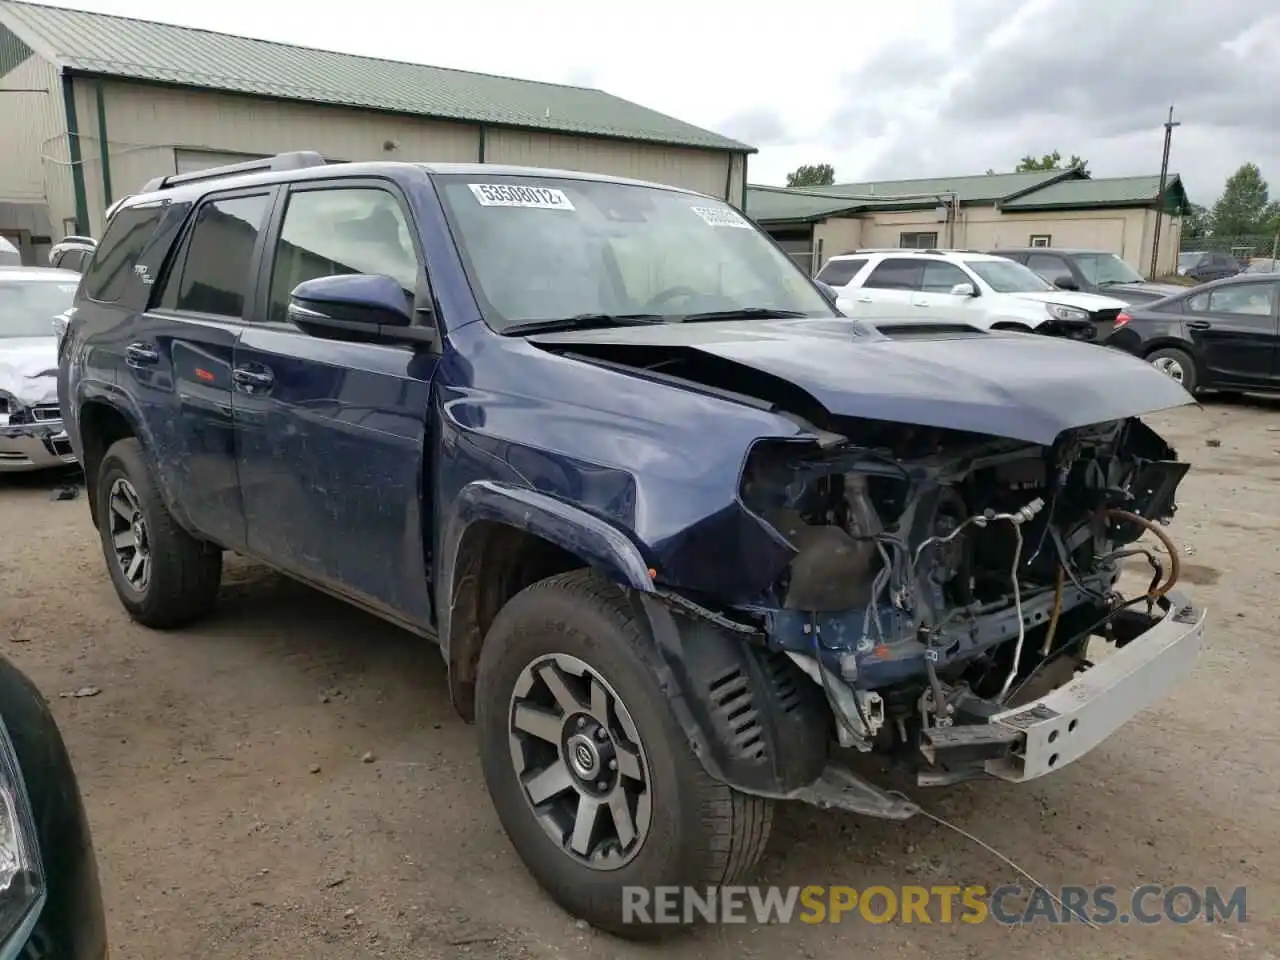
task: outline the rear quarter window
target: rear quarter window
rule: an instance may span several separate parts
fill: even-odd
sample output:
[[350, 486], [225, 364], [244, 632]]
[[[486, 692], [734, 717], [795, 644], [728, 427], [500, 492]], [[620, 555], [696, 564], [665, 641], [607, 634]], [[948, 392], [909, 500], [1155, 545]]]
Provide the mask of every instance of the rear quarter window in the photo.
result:
[[864, 258], [856, 259], [831, 260], [820, 271], [815, 279], [834, 287], [847, 285], [868, 261]]
[[134, 269], [152, 241], [166, 209], [166, 204], [155, 203], [120, 209], [112, 219], [84, 275], [83, 289], [86, 296], [98, 302], [113, 303], [120, 300], [134, 275]]

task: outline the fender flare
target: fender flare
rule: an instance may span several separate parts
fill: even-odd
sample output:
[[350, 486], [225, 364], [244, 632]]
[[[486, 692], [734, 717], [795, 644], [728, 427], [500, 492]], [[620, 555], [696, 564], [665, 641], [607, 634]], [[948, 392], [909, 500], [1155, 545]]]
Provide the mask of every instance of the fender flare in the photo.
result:
[[644, 593], [653, 593], [655, 588], [649, 573], [649, 567], [639, 547], [627, 533], [608, 521], [577, 506], [531, 489], [489, 480], [476, 480], [464, 486], [458, 494], [440, 542], [439, 577], [437, 608], [440, 612], [440, 644], [447, 661], [450, 652], [457, 559], [466, 532], [473, 524], [483, 521], [498, 522], [539, 537], [572, 553], [622, 586]]
[[82, 412], [87, 403], [100, 404], [114, 410], [129, 424], [134, 435], [141, 444], [144, 455], [152, 461], [154, 480], [166, 507], [175, 520], [186, 529], [190, 530], [189, 519], [174, 495], [168, 477], [156, 461], [156, 448], [152, 428], [131, 397], [113, 384], [108, 384], [97, 381], [81, 381], [76, 390], [75, 417], [74, 431], [70, 431], [77, 456], [83, 468], [84, 460], [84, 441]]

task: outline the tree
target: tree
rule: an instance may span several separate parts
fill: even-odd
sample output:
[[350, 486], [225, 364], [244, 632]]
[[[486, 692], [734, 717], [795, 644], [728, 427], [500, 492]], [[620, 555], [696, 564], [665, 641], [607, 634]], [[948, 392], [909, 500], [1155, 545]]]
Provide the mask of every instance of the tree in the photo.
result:
[[1272, 232], [1280, 215], [1280, 204], [1270, 201], [1268, 185], [1257, 165], [1250, 162], [1242, 165], [1226, 182], [1222, 194], [1214, 205], [1211, 218], [1213, 232], [1220, 237], [1238, 237], [1262, 235]]
[[834, 169], [832, 165], [826, 163], [802, 165], [792, 172], [787, 174], [787, 187], [828, 186], [834, 184]]
[[1060, 151], [1056, 150], [1037, 158], [1030, 154], [1024, 156], [1015, 167], [1015, 172], [1048, 171], [1076, 168], [1084, 173], [1088, 174], [1088, 162], [1077, 155], [1073, 155], [1064, 163]]

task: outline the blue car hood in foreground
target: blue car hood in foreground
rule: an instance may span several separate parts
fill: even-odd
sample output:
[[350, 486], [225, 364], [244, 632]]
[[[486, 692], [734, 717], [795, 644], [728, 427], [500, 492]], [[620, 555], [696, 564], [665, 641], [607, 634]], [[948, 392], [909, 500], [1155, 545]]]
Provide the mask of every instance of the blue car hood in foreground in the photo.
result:
[[[879, 324], [881, 332], [849, 319], [803, 319], [795, 320], [749, 320], [647, 325], [533, 335], [530, 341], [558, 353], [573, 353], [576, 346], [585, 355], [642, 370], [669, 350], [672, 360], [702, 354], [785, 380], [806, 392], [830, 414], [972, 432], [1048, 445], [1064, 430], [1144, 414], [1195, 402], [1180, 385], [1142, 360], [1110, 348], [1034, 334], [994, 332], [919, 323]], [[679, 370], [659, 370], [696, 381], [696, 361]], [[748, 376], [741, 391], [752, 393]]]

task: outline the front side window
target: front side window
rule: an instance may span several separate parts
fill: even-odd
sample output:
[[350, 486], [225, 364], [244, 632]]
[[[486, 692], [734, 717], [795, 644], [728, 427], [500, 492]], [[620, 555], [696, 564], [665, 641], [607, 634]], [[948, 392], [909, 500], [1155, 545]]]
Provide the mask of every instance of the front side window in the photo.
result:
[[1032, 271], [1051, 284], [1063, 279], [1072, 279], [1070, 270], [1066, 263], [1061, 257], [1041, 254], [1032, 254], [1027, 259], [1026, 266]]
[[486, 321], [499, 332], [516, 324], [599, 315], [612, 316], [637, 314], [675, 322], [695, 313], [765, 310], [810, 316], [833, 316], [833, 310], [801, 269], [748, 220], [723, 202], [664, 188], [583, 179], [444, 175], [435, 178], [457, 245]]
[[176, 298], [166, 297], [164, 302], [177, 310], [242, 319], [250, 285], [254, 251], [269, 208], [269, 194], [256, 195], [214, 200], [204, 203], [197, 212], [178, 280]]
[[921, 292], [949, 294], [956, 285], [963, 284], [973, 285], [970, 277], [962, 270], [953, 264], [943, 261], [926, 261], [924, 266]]
[[1143, 283], [1145, 279], [1126, 262], [1115, 254], [1080, 254], [1075, 257], [1077, 265], [1089, 282], [1097, 287], [1113, 284]]
[[23, 279], [19, 277], [6, 279], [0, 272], [0, 339], [28, 337], [54, 337], [53, 318], [72, 306], [77, 285], [73, 282]]
[[965, 264], [986, 283], [993, 291], [1001, 293], [1040, 292], [1054, 290], [1053, 286], [1025, 265], [1001, 258], [988, 261], [970, 260]]
[[406, 295], [406, 309], [412, 310], [420, 268], [408, 222], [396, 198], [387, 191], [372, 187], [342, 187], [299, 191], [290, 195], [273, 262], [270, 295], [270, 319], [274, 322], [286, 322], [290, 294], [297, 285], [313, 278], [344, 274], [376, 274], [389, 276], [399, 282]]

